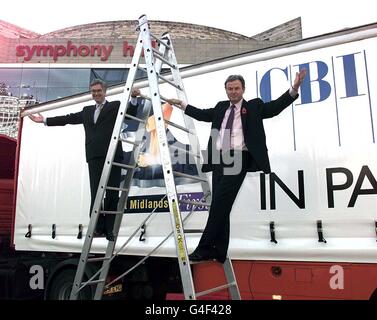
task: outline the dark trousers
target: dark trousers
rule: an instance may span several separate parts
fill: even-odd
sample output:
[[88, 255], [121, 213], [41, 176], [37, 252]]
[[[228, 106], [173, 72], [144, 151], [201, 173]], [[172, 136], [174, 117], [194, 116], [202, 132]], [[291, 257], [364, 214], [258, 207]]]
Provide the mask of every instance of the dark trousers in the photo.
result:
[[[91, 160], [88, 162], [91, 193], [91, 197], [90, 216], [92, 211], [96, 196], [104, 164], [105, 158], [97, 158]], [[112, 232], [115, 219], [115, 215], [111, 214], [106, 215], [100, 214], [97, 223], [96, 231], [102, 233], [108, 234]], [[103, 207], [105, 211], [117, 211], [117, 207], [119, 199], [119, 191], [106, 191]], [[113, 166], [111, 172], [107, 185], [113, 187], [119, 187], [121, 180], [121, 168]]]
[[242, 160], [242, 167], [238, 174], [223, 174], [226, 173], [225, 169], [230, 166], [223, 163], [222, 160], [220, 164], [214, 165], [212, 180], [212, 201], [206, 226], [196, 250], [197, 251], [206, 256], [216, 256], [222, 258], [226, 258], [229, 243], [230, 227], [230, 213], [234, 202], [245, 177], [247, 172], [247, 169], [253, 159], [249, 152], [245, 151], [241, 152]]

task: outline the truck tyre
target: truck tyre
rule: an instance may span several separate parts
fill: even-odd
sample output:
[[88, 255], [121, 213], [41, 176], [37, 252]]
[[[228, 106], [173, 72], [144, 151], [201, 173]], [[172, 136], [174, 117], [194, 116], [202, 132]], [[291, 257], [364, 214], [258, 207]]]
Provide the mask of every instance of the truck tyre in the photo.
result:
[[[50, 284], [48, 292], [46, 299], [51, 300], [69, 300], [76, 271], [75, 269], [63, 269], [55, 275]], [[92, 291], [91, 287], [88, 286], [80, 291], [79, 295], [78, 300], [92, 300], [94, 295]], [[85, 281], [85, 276], [84, 279]]]

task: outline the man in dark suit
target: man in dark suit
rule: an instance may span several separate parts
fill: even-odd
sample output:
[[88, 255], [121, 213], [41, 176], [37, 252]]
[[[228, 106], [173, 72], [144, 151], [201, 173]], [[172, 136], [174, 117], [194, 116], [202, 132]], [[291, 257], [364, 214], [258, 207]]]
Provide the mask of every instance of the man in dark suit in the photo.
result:
[[205, 157], [205, 162], [202, 168], [203, 172], [213, 171], [212, 182], [212, 201], [206, 226], [199, 243], [193, 253], [189, 255], [190, 260], [195, 261], [214, 259], [222, 263], [225, 261], [229, 244], [230, 214], [233, 204], [247, 172], [262, 171], [266, 173], [271, 172], [263, 123], [263, 119], [274, 117], [290, 105], [298, 96], [298, 90], [306, 74], [306, 70], [304, 69], [296, 74], [293, 86], [277, 99], [267, 103], [258, 98], [247, 101], [243, 99], [245, 88], [245, 82], [242, 76], [238, 75], [229, 76], [225, 82], [225, 89], [229, 100], [218, 102], [214, 108], [208, 109], [199, 109], [174, 98], [168, 101], [181, 108], [188, 115], [199, 121], [212, 122], [211, 133]]
[[[99, 79], [95, 79], [90, 86], [90, 90], [96, 105], [85, 106], [83, 110], [77, 113], [73, 113], [63, 116], [45, 118], [39, 114], [29, 116], [32, 121], [39, 123], [43, 123], [48, 126], [63, 126], [67, 124], [83, 124], [85, 132], [85, 143], [86, 159], [88, 164], [90, 183], [91, 198], [90, 215], [92, 211], [103, 168], [115, 122], [117, 117], [120, 101], [107, 102], [106, 97], [106, 91], [107, 87], [105, 82]], [[106, 235], [107, 240], [114, 241], [113, 226], [115, 219], [115, 215], [100, 215], [97, 222], [95, 236], [99, 236]], [[108, 191], [104, 200], [104, 211], [117, 211], [117, 206], [119, 198], [118, 191]], [[121, 168], [113, 166], [108, 181], [108, 185], [112, 187], [119, 187], [121, 180]], [[128, 114], [135, 115], [137, 110], [137, 105], [132, 104], [140, 93], [138, 89], [133, 89], [131, 95], [131, 102], [127, 110]], [[123, 156], [122, 144], [119, 141], [114, 158], [114, 162], [122, 162]]]

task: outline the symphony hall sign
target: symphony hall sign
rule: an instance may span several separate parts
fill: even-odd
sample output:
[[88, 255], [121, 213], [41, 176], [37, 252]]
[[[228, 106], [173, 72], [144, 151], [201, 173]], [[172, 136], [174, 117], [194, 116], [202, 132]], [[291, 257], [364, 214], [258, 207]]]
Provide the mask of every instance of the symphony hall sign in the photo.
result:
[[[93, 44], [81, 44], [77, 45], [68, 40], [66, 44], [32, 45], [20, 45], [16, 46], [16, 57], [21, 58], [26, 62], [31, 61], [35, 57], [50, 57], [56, 63], [60, 57], [98, 57], [102, 61], [107, 61], [113, 51], [114, 47], [113, 45]], [[134, 45], [130, 45], [127, 41], [123, 41], [122, 50], [123, 57], [132, 57], [135, 49]], [[157, 46], [156, 42], [152, 40], [152, 45], [155, 49]]]

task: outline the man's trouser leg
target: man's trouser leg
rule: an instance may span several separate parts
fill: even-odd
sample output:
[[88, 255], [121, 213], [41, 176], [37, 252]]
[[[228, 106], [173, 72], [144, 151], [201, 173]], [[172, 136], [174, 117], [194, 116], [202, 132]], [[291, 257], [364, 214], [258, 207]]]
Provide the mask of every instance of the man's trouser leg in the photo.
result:
[[[119, 203], [119, 192], [117, 191], [106, 191], [106, 195], [104, 205], [106, 211], [117, 211], [118, 201]], [[121, 177], [121, 168], [119, 167], [113, 166], [111, 172], [108, 182], [108, 186], [113, 187], [119, 188], [120, 187]], [[105, 216], [105, 230], [106, 234], [109, 234], [113, 232], [113, 228], [115, 219], [115, 215], [114, 214], [110, 214]]]
[[222, 164], [214, 166], [212, 182], [213, 197], [207, 223], [201, 239], [198, 246], [198, 250], [204, 255], [215, 255], [221, 258], [225, 258], [228, 249], [230, 228], [230, 213], [234, 202], [247, 172], [248, 155], [244, 152], [242, 159], [242, 167], [240, 169], [238, 174], [231, 175], [224, 174], [224, 165]]
[[[89, 173], [90, 182], [91, 198], [90, 215], [91, 217], [93, 207], [95, 200], [102, 172], [104, 160], [103, 158], [98, 158], [88, 161]], [[104, 219], [103, 215], [99, 215], [96, 228], [96, 232], [100, 233], [104, 233]]]
[[[102, 172], [105, 159], [103, 158], [98, 158], [88, 161], [90, 182], [91, 195], [91, 199], [90, 216], [93, 207]], [[108, 233], [112, 232], [115, 218], [115, 215], [99, 215], [96, 231], [99, 232], [108, 234]], [[117, 211], [117, 206], [119, 199], [119, 191], [107, 191], [105, 196], [104, 203], [104, 210], [109, 211]], [[113, 166], [111, 172], [107, 185], [114, 187], [119, 187], [121, 179], [121, 168]]]

